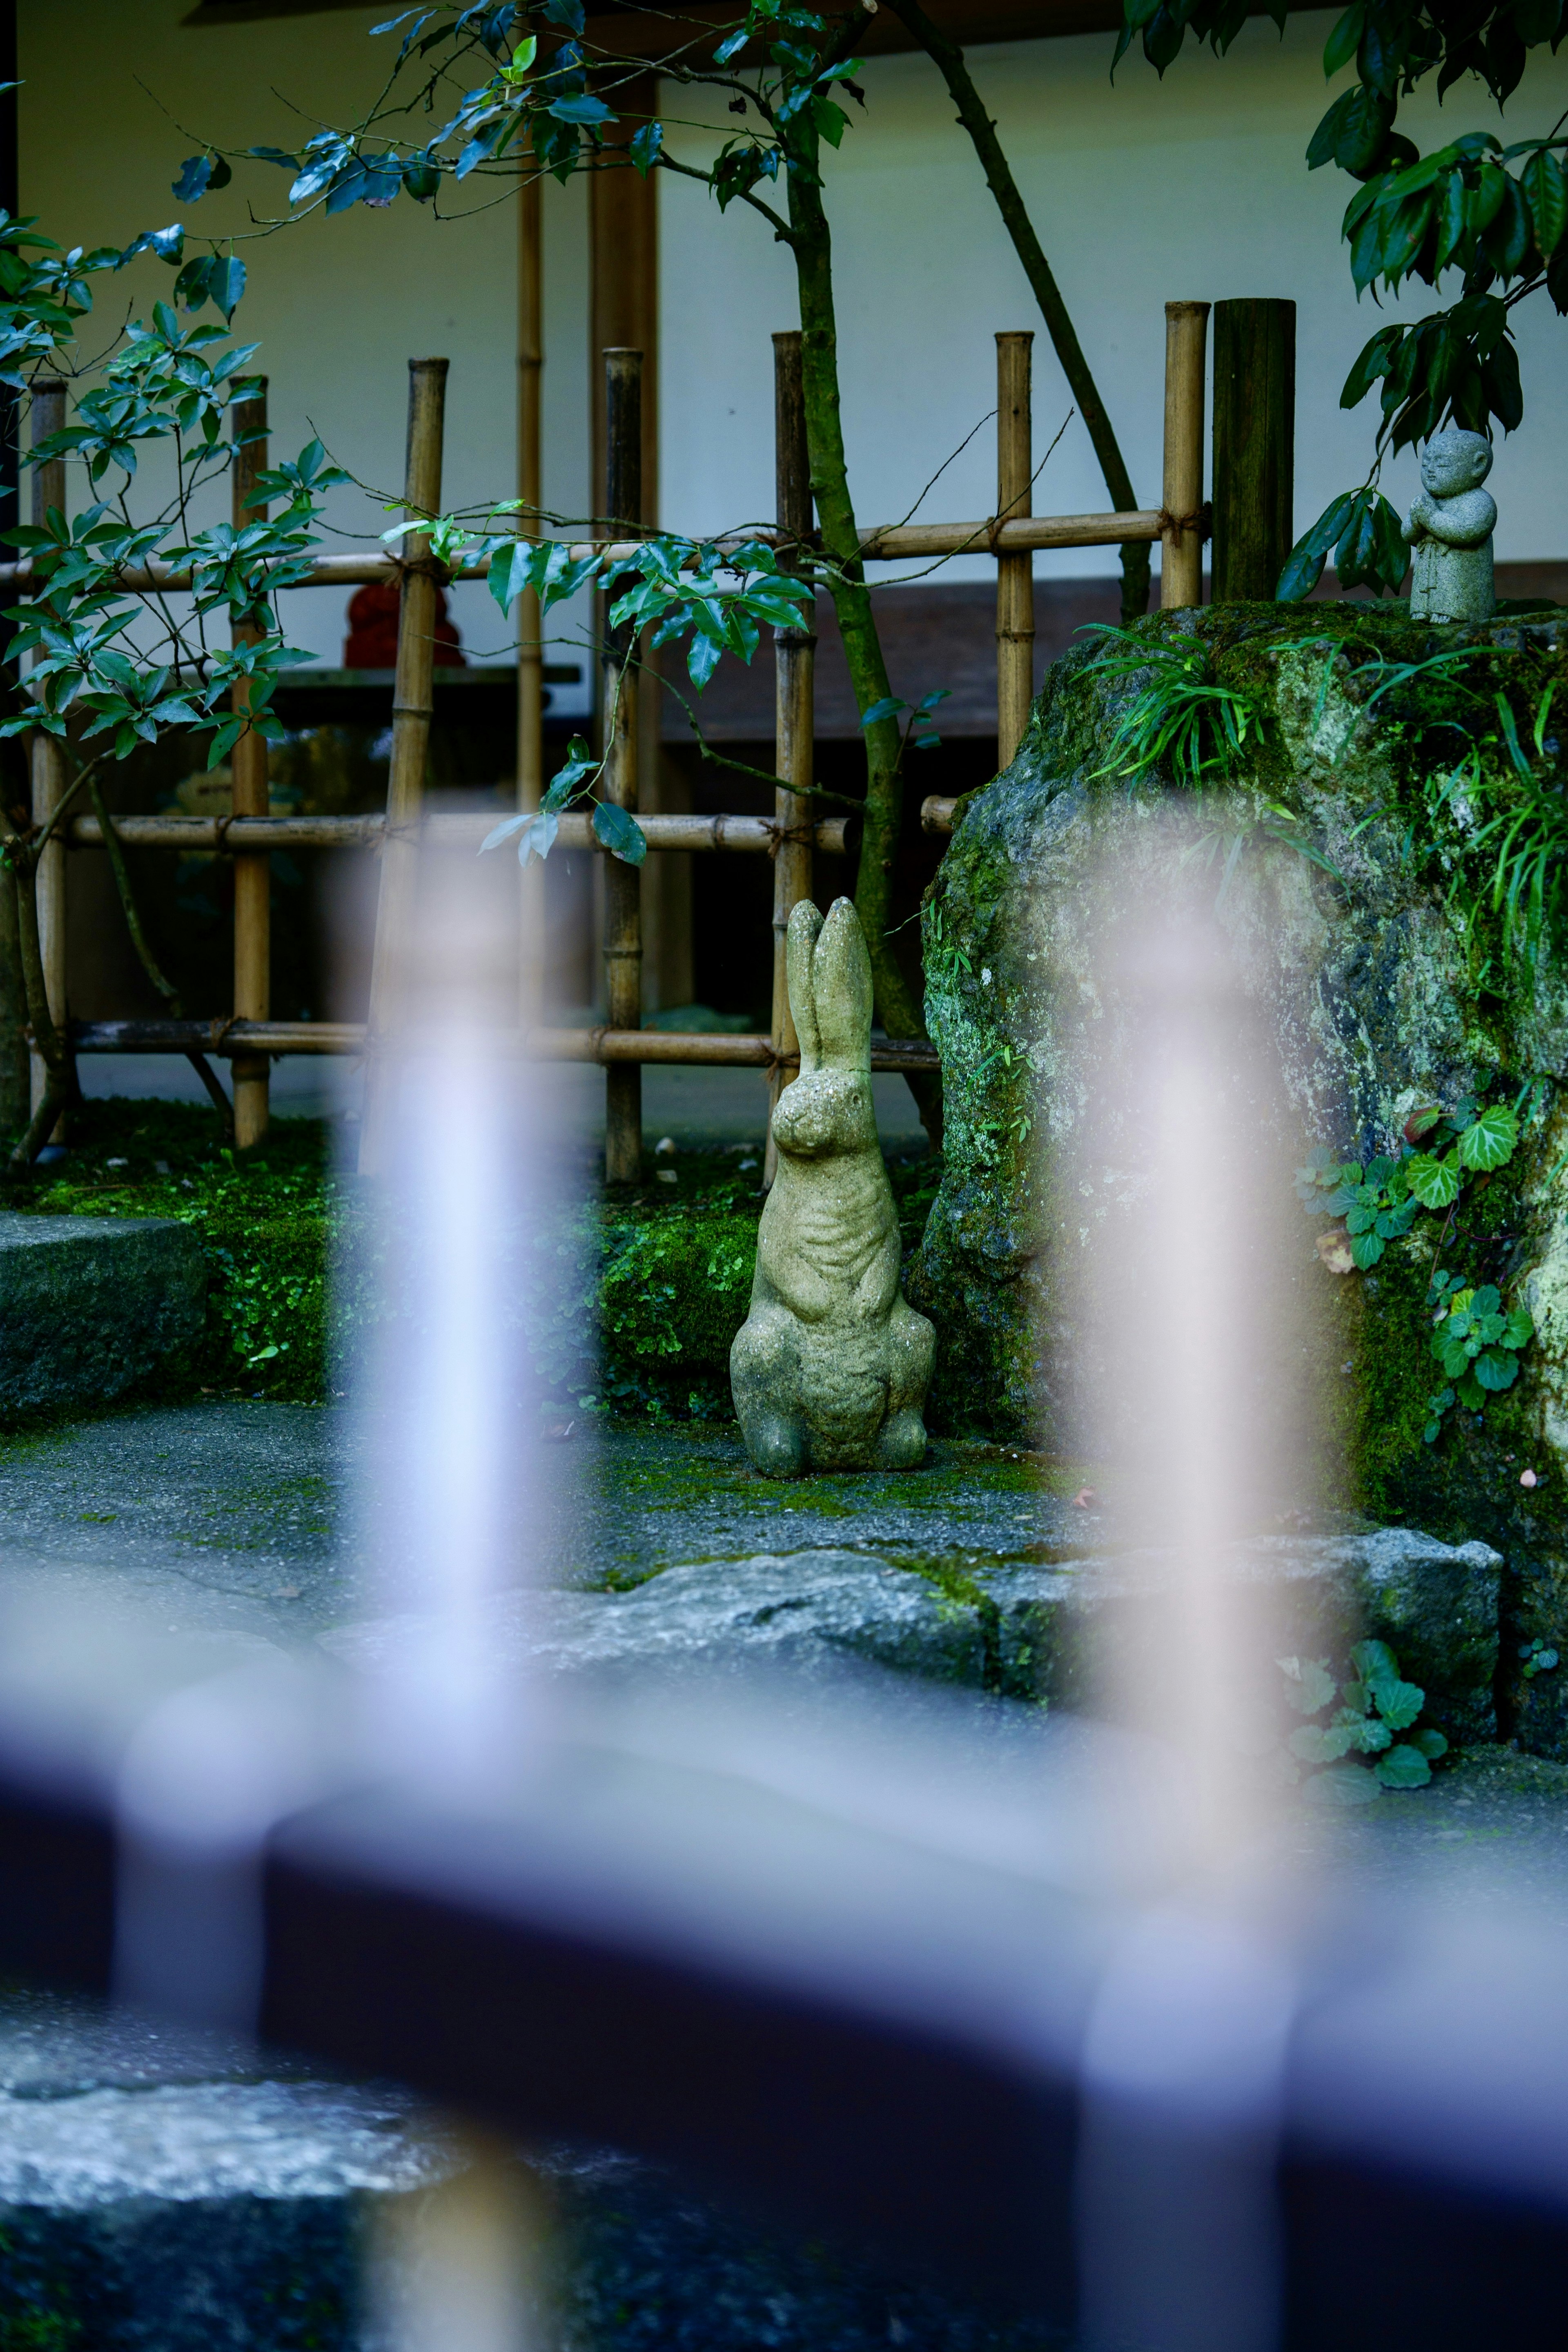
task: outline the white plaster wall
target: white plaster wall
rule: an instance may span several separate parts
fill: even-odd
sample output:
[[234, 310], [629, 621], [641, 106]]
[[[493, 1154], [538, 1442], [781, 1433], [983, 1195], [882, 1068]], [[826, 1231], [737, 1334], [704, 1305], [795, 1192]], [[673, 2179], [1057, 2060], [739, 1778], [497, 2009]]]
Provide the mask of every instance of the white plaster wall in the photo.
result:
[[[1327, 100], [1319, 60], [1329, 13], [1292, 17], [1285, 38], [1254, 22], [1226, 60], [1187, 51], [1161, 85], [1138, 58], [1109, 81], [1110, 39], [1097, 37], [981, 48], [972, 59], [1113, 414], [1140, 497], [1158, 502], [1164, 299], [1289, 294], [1300, 305], [1298, 525], [1365, 471], [1373, 411], [1339, 412], [1339, 383], [1382, 313], [1354, 300], [1337, 224], [1351, 184], [1332, 170], [1308, 175], [1301, 152]], [[934, 69], [921, 57], [876, 60], [865, 72], [868, 107], [827, 167], [837, 245], [846, 426], [860, 516], [894, 520], [994, 404], [994, 332], [1033, 323], [1030, 295]], [[401, 478], [405, 357], [433, 349], [451, 355], [447, 498], [457, 505], [513, 489], [514, 236], [512, 208], [480, 191], [459, 200], [471, 217], [445, 224], [407, 202], [310, 224], [246, 247], [253, 279], [240, 319], [270, 375], [275, 450], [292, 449], [314, 430], [364, 480], [395, 490]], [[289, 146], [321, 121], [351, 117], [387, 47], [364, 37], [385, 6], [198, 31], [179, 26], [188, 0], [21, 1], [23, 202], [66, 242], [121, 241], [180, 214], [169, 186], [180, 161], [205, 140]], [[791, 267], [763, 222], [739, 205], [722, 217], [700, 189], [662, 179], [662, 509], [669, 525], [706, 530], [771, 513], [771, 331], [795, 322]], [[1521, 322], [1527, 420], [1497, 460], [1500, 556], [1542, 559], [1568, 553], [1568, 485], [1557, 458], [1568, 416], [1562, 323], [1537, 299]], [[546, 186], [546, 500], [567, 513], [587, 509], [585, 191]], [[1036, 491], [1040, 511], [1101, 508], [1106, 499], [1081, 424], [1073, 421]], [[993, 456], [987, 425], [928, 497], [926, 515], [980, 516], [992, 505]], [[1543, 131], [1568, 104], [1568, 58], [1531, 62], [1527, 98], [1510, 108], [1507, 136]], [[1461, 87], [1441, 114], [1426, 100], [1405, 109], [1401, 123], [1424, 143], [1493, 119], [1479, 94]], [[282, 199], [285, 176], [264, 172], [184, 213], [191, 230], [245, 226], [245, 197]], [[342, 637], [340, 599], [298, 596], [297, 640], [336, 660]], [[1069, 405], [1044, 335], [1037, 344], [1037, 446], [1042, 449]], [[458, 591], [458, 618], [472, 653], [501, 652], [503, 632], [482, 589]], [[171, 274], [146, 258], [105, 289], [102, 316], [167, 291]], [[340, 528], [373, 535], [388, 520], [363, 495], [342, 492], [331, 510]], [[1111, 550], [1041, 557], [1042, 572], [1114, 569]], [[1415, 467], [1408, 455], [1386, 470], [1390, 495], [1407, 495]], [[694, 156], [714, 143], [700, 120], [675, 141]], [[973, 558], [947, 576], [988, 571]]]
[[[1320, 59], [1335, 11], [1292, 16], [1282, 41], [1268, 20], [1253, 20], [1226, 59], [1188, 47], [1162, 82], [1136, 54], [1109, 80], [1109, 36], [977, 47], [970, 60], [1099, 380], [1141, 500], [1160, 502], [1164, 300], [1285, 295], [1299, 304], [1297, 528], [1366, 472], [1376, 405], [1341, 412], [1338, 393], [1352, 359], [1383, 320], [1434, 307], [1428, 289], [1381, 311], [1354, 297], [1338, 224], [1353, 184], [1332, 168], [1308, 173], [1303, 150], [1331, 96]], [[994, 332], [1038, 324], [1031, 295], [939, 76], [923, 56], [873, 60], [864, 75], [868, 108], [827, 162], [847, 438], [858, 514], [868, 523], [895, 520], [994, 403]], [[704, 528], [760, 510], [771, 497], [768, 453], [751, 422], [767, 399], [767, 332], [791, 320], [788, 259], [763, 223], [735, 206], [722, 221], [699, 188], [674, 180], [664, 187], [666, 317], [689, 316], [687, 358], [667, 358], [664, 476], [671, 516], [686, 490]], [[1539, 297], [1520, 314], [1526, 423], [1500, 450], [1491, 485], [1500, 501], [1499, 556], [1521, 560], [1568, 554], [1568, 478], [1559, 458], [1568, 421], [1568, 325]], [[1075, 417], [1036, 489], [1037, 511], [1093, 511], [1108, 503], [1086, 431]], [[933, 489], [922, 512], [939, 519], [985, 514], [994, 503], [994, 442], [986, 426]], [[1505, 121], [1508, 140], [1544, 133], [1568, 106], [1568, 58], [1537, 56]], [[1497, 128], [1496, 110], [1468, 83], [1440, 110], [1426, 98], [1405, 104], [1399, 123], [1425, 150], [1469, 128]], [[1071, 408], [1064, 380], [1042, 331], [1036, 344], [1036, 457]], [[1116, 569], [1115, 551], [1075, 550], [1040, 557], [1039, 572], [1072, 575]], [[1403, 500], [1415, 484], [1409, 453], [1384, 469], [1388, 494]], [[970, 559], [944, 575], [985, 575], [984, 560]], [[688, 135], [692, 161], [714, 142]]]

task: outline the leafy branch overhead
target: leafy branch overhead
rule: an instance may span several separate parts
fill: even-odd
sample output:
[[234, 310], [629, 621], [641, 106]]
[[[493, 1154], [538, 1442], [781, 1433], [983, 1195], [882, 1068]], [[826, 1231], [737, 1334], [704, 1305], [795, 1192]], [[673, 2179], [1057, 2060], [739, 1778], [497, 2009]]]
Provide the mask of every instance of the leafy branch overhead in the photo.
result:
[[[1278, 591], [1287, 600], [1310, 593], [1333, 548], [1342, 584], [1396, 592], [1408, 560], [1393, 510], [1374, 487], [1383, 457], [1451, 424], [1487, 434], [1517, 430], [1525, 411], [1513, 317], [1521, 301], [1542, 292], [1560, 313], [1568, 313], [1568, 132], [1561, 120], [1549, 134], [1505, 145], [1489, 131], [1468, 131], [1426, 156], [1395, 125], [1400, 103], [1434, 78], [1438, 100], [1467, 75], [1478, 77], [1500, 110], [1523, 80], [1532, 51], [1556, 52], [1568, 28], [1564, 0], [1483, 0], [1459, 10], [1433, 0], [1353, 0], [1332, 26], [1323, 54], [1326, 79], [1353, 65], [1356, 80], [1330, 105], [1305, 150], [1310, 170], [1332, 164], [1360, 184], [1341, 223], [1356, 292], [1397, 294], [1413, 278], [1436, 289], [1447, 278], [1458, 281], [1458, 299], [1420, 320], [1382, 326], [1356, 357], [1340, 397], [1348, 410], [1377, 392], [1380, 415], [1368, 482], [1335, 500], [1293, 550]], [[1162, 75], [1190, 33], [1224, 55], [1247, 18], [1249, 0], [1126, 0], [1117, 61], [1135, 39]], [[1269, 11], [1283, 30], [1286, 0], [1270, 0]]]

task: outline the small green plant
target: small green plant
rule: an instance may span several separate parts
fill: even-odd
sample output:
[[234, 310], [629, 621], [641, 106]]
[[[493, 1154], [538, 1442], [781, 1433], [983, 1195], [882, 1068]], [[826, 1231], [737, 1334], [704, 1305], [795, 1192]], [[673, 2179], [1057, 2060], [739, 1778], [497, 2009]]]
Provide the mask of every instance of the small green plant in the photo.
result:
[[[1402, 1678], [1394, 1652], [1380, 1640], [1364, 1640], [1350, 1651], [1352, 1675], [1341, 1685], [1326, 1660], [1306, 1661], [1293, 1655], [1279, 1660], [1289, 1706], [1306, 1719], [1288, 1736], [1279, 1763], [1281, 1777], [1292, 1784], [1309, 1777], [1317, 1794], [1344, 1805], [1374, 1801], [1384, 1789], [1415, 1790], [1429, 1783], [1432, 1765], [1447, 1751], [1447, 1739], [1435, 1728], [1415, 1728], [1426, 1700], [1423, 1687]], [[1357, 1756], [1376, 1759], [1365, 1765], [1349, 1760]]]
[[[1341, 1236], [1323, 1234], [1318, 1245], [1332, 1271], [1349, 1270], [1336, 1260], [1336, 1238], [1356, 1268], [1364, 1271], [1379, 1263], [1389, 1243], [1408, 1234], [1419, 1212], [1447, 1213], [1439, 1251], [1449, 1237], [1461, 1195], [1472, 1178], [1489, 1176], [1508, 1163], [1518, 1147], [1526, 1087], [1513, 1107], [1465, 1104], [1452, 1114], [1427, 1108], [1412, 1113], [1404, 1129], [1408, 1149], [1396, 1156], [1377, 1156], [1365, 1164], [1338, 1159], [1331, 1149], [1316, 1150], [1295, 1177], [1297, 1194], [1310, 1213], [1343, 1220]], [[1446, 1377], [1446, 1385], [1428, 1399], [1424, 1442], [1436, 1444], [1447, 1413], [1456, 1403], [1479, 1413], [1488, 1395], [1510, 1389], [1518, 1376], [1520, 1354], [1534, 1335], [1533, 1319], [1523, 1307], [1508, 1307], [1497, 1285], [1468, 1283], [1462, 1275], [1434, 1265], [1426, 1298], [1436, 1327], [1429, 1345]]]
[[1522, 1677], [1528, 1680], [1535, 1678], [1538, 1675], [1555, 1669], [1559, 1663], [1559, 1654], [1556, 1648], [1549, 1646], [1538, 1638], [1520, 1647]]
[[1247, 744], [1259, 740], [1266, 726], [1262, 710], [1251, 696], [1215, 678], [1208, 646], [1190, 639], [1163, 642], [1130, 629], [1098, 623], [1088, 627], [1106, 643], [1106, 651], [1086, 666], [1086, 676], [1145, 681], [1114, 722], [1110, 758], [1095, 775], [1141, 776], [1163, 767], [1179, 785], [1194, 789], [1210, 778], [1227, 778], [1239, 763]]

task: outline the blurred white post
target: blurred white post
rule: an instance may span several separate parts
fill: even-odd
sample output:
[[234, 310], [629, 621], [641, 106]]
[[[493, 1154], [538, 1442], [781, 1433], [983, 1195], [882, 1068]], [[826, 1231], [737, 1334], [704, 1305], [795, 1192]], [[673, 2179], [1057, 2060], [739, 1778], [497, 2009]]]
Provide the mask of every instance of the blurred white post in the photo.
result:
[[1106, 1640], [1102, 1683], [1116, 1716], [1165, 1743], [1168, 1775], [1185, 1796], [1180, 1842], [1111, 1958], [1088, 2030], [1079, 2209], [1086, 2352], [1271, 2352], [1279, 2340], [1281, 2286], [1273, 2175], [1277, 2115], [1292, 1988], [1256, 1909], [1250, 1877], [1269, 1810], [1258, 1761], [1238, 1751], [1237, 1714], [1278, 1647], [1227, 1552], [1236, 1539], [1296, 1492], [1296, 1472], [1279, 1370], [1291, 1318], [1280, 1238], [1291, 1194], [1279, 1160], [1281, 1076], [1262, 1014], [1263, 989], [1217, 917], [1213, 872], [1192, 856], [1195, 826], [1151, 815], [1148, 835], [1118, 828], [1086, 935], [1098, 940], [1099, 1066], [1088, 1079], [1093, 1105], [1062, 1192], [1084, 1209], [1089, 1256], [1080, 1342], [1091, 1365], [1089, 1433], [1125, 1533], [1157, 1557], [1133, 1567]]

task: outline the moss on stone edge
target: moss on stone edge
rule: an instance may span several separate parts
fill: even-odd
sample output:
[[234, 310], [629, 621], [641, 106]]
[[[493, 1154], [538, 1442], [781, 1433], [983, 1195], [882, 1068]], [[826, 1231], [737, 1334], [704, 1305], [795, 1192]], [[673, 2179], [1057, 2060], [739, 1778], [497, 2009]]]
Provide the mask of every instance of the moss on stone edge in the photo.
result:
[[[1149, 618], [1141, 635], [1201, 636], [1218, 681], [1247, 693], [1265, 725], [1259, 746], [1233, 782], [1195, 803], [1223, 845], [1242, 836], [1235, 920], [1273, 922], [1319, 973], [1291, 1045], [1302, 1147], [1323, 1142], [1362, 1158], [1396, 1148], [1403, 1118], [1416, 1103], [1525, 1099], [1526, 1139], [1510, 1167], [1468, 1191], [1442, 1262], [1468, 1277], [1510, 1284], [1539, 1326], [1517, 1385], [1475, 1416], [1454, 1411], [1436, 1448], [1422, 1444], [1426, 1399], [1444, 1383], [1430, 1352], [1426, 1286], [1443, 1221], [1424, 1216], [1371, 1274], [1337, 1278], [1308, 1260], [1299, 1280], [1311, 1335], [1310, 1416], [1338, 1475], [1332, 1500], [1455, 1540], [1479, 1536], [1508, 1559], [1504, 1663], [1527, 1638], [1568, 1647], [1568, 1118], [1558, 1076], [1568, 1058], [1568, 982], [1555, 946], [1531, 962], [1507, 945], [1463, 793], [1442, 802], [1429, 787], [1469, 752], [1482, 761], [1489, 808], [1521, 803], [1499, 698], [1526, 747], [1542, 709], [1568, 717], [1568, 632], [1554, 615], [1508, 616], [1471, 631], [1412, 625], [1406, 608], [1237, 606]], [[1074, 886], [1088, 822], [1130, 826], [1169, 782], [1103, 776], [1118, 717], [1138, 684], [1094, 677], [1090, 643], [1054, 665], [1016, 761], [969, 805], [925, 907], [928, 1016], [946, 1075], [946, 1174], [910, 1283], [910, 1300], [939, 1323], [936, 1425], [1031, 1437], [1049, 1431], [1053, 1298], [1040, 1260], [1052, 1213], [1049, 1149], [1079, 1108], [1061, 1098], [1023, 903]], [[1568, 1748], [1568, 1676], [1504, 1675], [1504, 1723], [1549, 1753]], [[1463, 649], [1465, 659], [1402, 677], [1400, 670]]]

